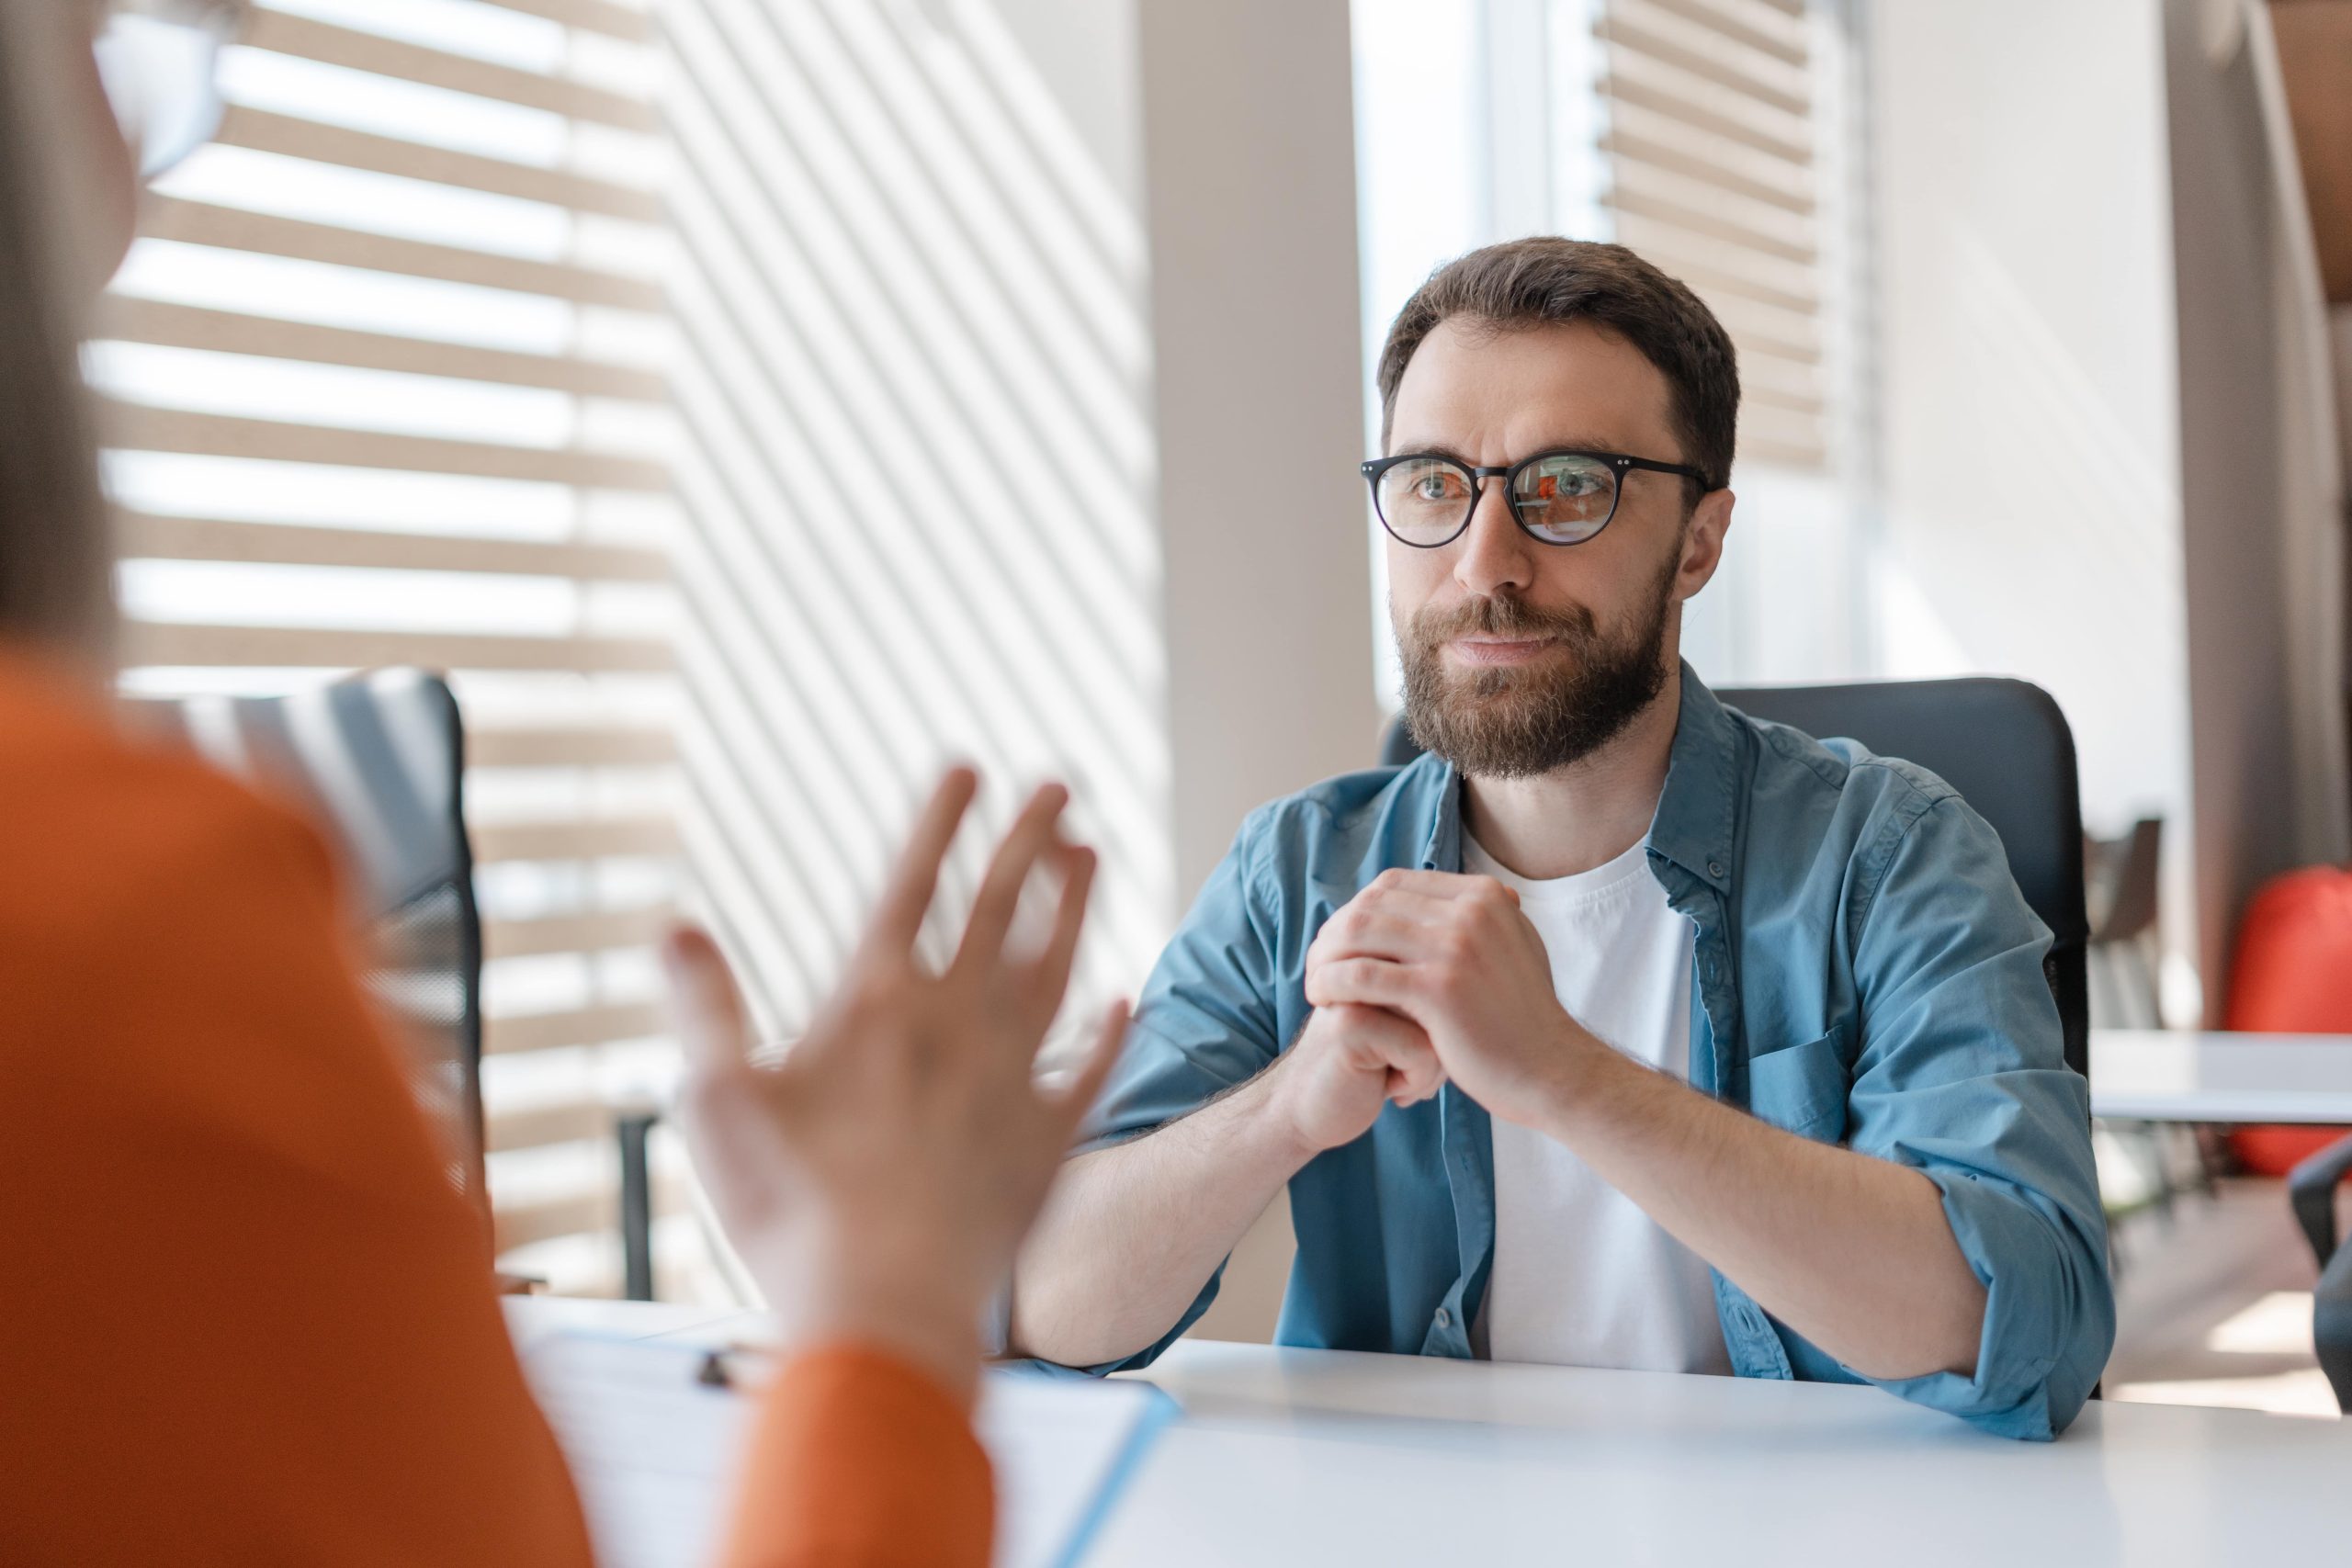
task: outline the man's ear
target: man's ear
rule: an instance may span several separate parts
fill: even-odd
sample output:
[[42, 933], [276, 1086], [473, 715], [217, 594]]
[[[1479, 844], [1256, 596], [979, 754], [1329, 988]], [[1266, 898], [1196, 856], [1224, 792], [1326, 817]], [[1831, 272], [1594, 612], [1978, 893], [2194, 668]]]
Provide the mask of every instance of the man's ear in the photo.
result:
[[1708, 491], [1700, 498], [1684, 527], [1680, 556], [1676, 572], [1674, 592], [1678, 604], [1689, 600], [1707, 585], [1720, 565], [1725, 536], [1730, 526], [1736, 496], [1726, 488]]

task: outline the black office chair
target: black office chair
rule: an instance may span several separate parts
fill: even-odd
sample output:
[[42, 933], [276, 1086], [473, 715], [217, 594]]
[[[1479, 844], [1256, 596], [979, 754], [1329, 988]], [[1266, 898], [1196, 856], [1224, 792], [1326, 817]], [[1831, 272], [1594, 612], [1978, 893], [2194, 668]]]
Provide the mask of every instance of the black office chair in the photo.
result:
[[463, 730], [458, 705], [446, 682], [424, 671], [391, 668], [285, 697], [142, 700], [127, 704], [135, 726], [182, 739], [220, 768], [252, 780], [300, 807], [336, 841], [371, 927], [367, 982], [415, 1052], [414, 1080], [419, 1098], [446, 1137], [447, 1179], [487, 1213], [480, 1087], [481, 935], [462, 809]]
[[2352, 1416], [2352, 1239], [2339, 1239], [2336, 1222], [2336, 1200], [2339, 1186], [2352, 1170], [2352, 1137], [2346, 1137], [2300, 1162], [2289, 1174], [2288, 1184], [2293, 1210], [2315, 1255], [2321, 1272], [2314, 1292], [2313, 1340], [2318, 1361], [2332, 1388], [2341, 1411]]
[[[2010, 679], [1970, 679], [1731, 689], [1715, 694], [1727, 705], [1758, 718], [1783, 723], [1817, 738], [1853, 738], [1876, 754], [1908, 760], [1945, 779], [1999, 833], [2013, 874], [2029, 905], [2054, 935], [2043, 967], [2060, 1011], [2065, 1061], [2088, 1077], [2087, 927], [2077, 773], [2070, 728], [2053, 698], [2030, 682]], [[1391, 725], [1381, 750], [1384, 763], [1402, 764], [1419, 753], [1400, 720]]]

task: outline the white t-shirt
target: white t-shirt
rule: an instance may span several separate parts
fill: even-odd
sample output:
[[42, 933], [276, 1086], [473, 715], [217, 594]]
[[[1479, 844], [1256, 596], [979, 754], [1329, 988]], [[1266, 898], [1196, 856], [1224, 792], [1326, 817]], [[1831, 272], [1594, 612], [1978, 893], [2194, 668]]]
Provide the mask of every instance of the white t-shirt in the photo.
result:
[[[1650, 1371], [1730, 1373], [1707, 1266], [1560, 1143], [1498, 1118], [1492, 1122], [1496, 1211], [1495, 1258], [1473, 1339], [1495, 1360]], [[1663, 1071], [1687, 1077], [1695, 927], [1671, 908], [1640, 843], [1602, 866], [1573, 876], [1534, 882], [1509, 872], [1465, 836], [1464, 871], [1494, 877], [1517, 892], [1549, 955], [1556, 995], [1570, 1014], [1605, 1043]]]

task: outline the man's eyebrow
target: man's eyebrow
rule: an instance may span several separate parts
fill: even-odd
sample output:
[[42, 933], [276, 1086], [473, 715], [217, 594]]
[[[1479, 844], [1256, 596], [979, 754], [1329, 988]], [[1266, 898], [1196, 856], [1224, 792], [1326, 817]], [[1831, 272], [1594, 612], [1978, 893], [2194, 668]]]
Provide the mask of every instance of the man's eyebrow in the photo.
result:
[[1425, 442], [1421, 443], [1392, 443], [1387, 457], [1429, 456], [1446, 457], [1468, 467], [1475, 467], [1470, 458], [1458, 450], [1442, 443]]
[[[1607, 440], [1556, 438], [1537, 444], [1513, 455], [1504, 466], [1510, 466], [1539, 455], [1555, 452], [1575, 452], [1610, 454], [1624, 452], [1628, 448]], [[1442, 442], [1393, 443], [1387, 456], [1434, 456], [1449, 458], [1469, 468], [1480, 467], [1459, 450]]]

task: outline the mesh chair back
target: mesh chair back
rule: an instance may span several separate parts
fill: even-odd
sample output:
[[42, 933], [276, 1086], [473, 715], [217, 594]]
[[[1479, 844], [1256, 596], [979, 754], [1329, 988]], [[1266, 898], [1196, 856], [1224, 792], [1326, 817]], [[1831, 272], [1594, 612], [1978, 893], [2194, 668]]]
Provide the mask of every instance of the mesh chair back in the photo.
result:
[[481, 944], [462, 807], [463, 732], [455, 698], [442, 679], [419, 670], [384, 670], [282, 698], [208, 697], [130, 704], [140, 726], [175, 734], [219, 766], [293, 802], [327, 833], [356, 884], [368, 930], [366, 982], [413, 1054], [413, 1080], [429, 1119], [444, 1135], [449, 1180], [483, 1204], [481, 1115], [479, 1088]]
[[[2065, 717], [2048, 693], [2024, 681], [1992, 678], [1718, 690], [1721, 701], [1755, 717], [1784, 724], [1815, 737], [1852, 739], [1877, 755], [1909, 761], [1946, 780], [1999, 834], [2019, 890], [2054, 937], [2044, 968], [2061, 1016], [2065, 1060], [2080, 1074], [2088, 1075], [2088, 1013], [2082, 831], [2075, 748]], [[1382, 749], [1384, 762], [1406, 762], [1418, 753], [1401, 723], [1392, 726]]]

